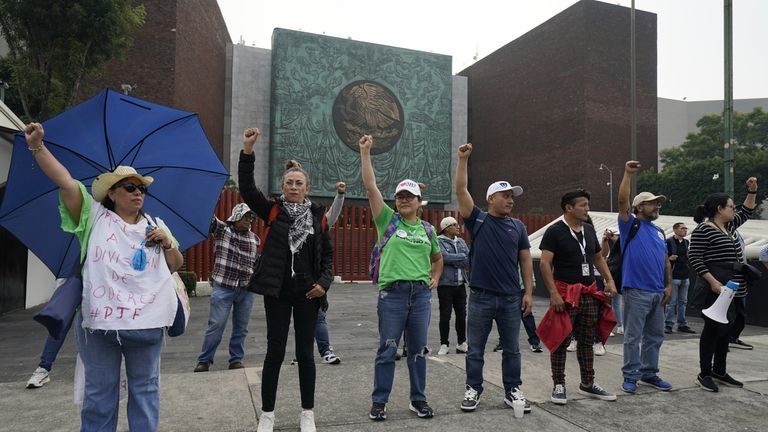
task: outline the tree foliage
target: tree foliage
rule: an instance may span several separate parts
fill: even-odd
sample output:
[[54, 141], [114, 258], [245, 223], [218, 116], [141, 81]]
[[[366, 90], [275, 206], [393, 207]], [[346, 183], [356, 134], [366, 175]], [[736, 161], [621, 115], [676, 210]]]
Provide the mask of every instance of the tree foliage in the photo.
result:
[[[699, 133], [688, 135], [684, 143], [679, 146], [662, 151], [660, 160], [665, 165], [660, 173], [644, 172], [638, 176], [638, 189], [666, 194], [670, 201], [665, 204], [663, 213], [673, 215], [692, 215], [695, 207], [703, 202], [707, 195], [724, 190], [723, 160], [724, 124], [722, 115], [707, 115], [698, 120]], [[735, 143], [734, 152], [734, 202], [741, 203], [745, 197], [745, 189], [743, 185], [750, 176], [756, 176], [764, 192], [768, 183], [768, 114], [760, 108], [755, 108], [751, 113], [734, 113], [733, 126]], [[764, 194], [758, 195], [758, 204]]]
[[144, 23], [145, 11], [143, 6], [132, 6], [131, 0], [0, 0], [0, 31], [9, 48], [8, 57], [3, 60], [0, 72], [5, 71], [10, 75], [0, 78], [9, 82], [12, 87], [9, 91], [16, 94], [9, 100], [19, 104], [15, 109], [27, 120], [44, 120], [64, 110], [73, 104], [82, 80], [101, 71], [108, 60], [121, 56], [131, 44], [130, 33]]

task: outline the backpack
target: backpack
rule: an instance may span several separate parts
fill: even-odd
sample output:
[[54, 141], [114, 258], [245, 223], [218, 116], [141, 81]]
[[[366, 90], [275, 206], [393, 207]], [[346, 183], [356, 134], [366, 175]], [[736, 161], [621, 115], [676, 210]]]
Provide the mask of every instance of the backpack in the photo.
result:
[[[383, 248], [394, 234], [400, 221], [400, 216], [398, 213], [394, 213], [381, 238], [372, 248], [368, 269], [369, 276], [374, 284], [378, 283], [379, 270], [381, 254]], [[428, 239], [432, 239], [434, 232], [431, 224], [423, 220], [421, 220], [427, 235]]]
[[611, 248], [607, 262], [609, 270], [613, 278], [615, 287], [620, 294], [622, 291], [622, 269], [623, 257], [630, 242], [636, 235], [640, 227], [640, 222], [636, 217], [630, 228], [626, 242], [623, 248], [620, 245], [620, 241], [616, 241]]

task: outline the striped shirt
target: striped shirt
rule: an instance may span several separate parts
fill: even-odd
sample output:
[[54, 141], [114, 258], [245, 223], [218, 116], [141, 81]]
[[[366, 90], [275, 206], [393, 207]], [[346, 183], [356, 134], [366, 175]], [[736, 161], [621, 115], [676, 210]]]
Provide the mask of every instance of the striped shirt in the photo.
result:
[[250, 229], [244, 232], [239, 232], [234, 229], [234, 224], [225, 223], [214, 217], [211, 226], [211, 232], [214, 242], [214, 268], [210, 278], [215, 282], [229, 288], [236, 288], [245, 286], [249, 282], [258, 253], [259, 239]]
[[[700, 277], [709, 272], [708, 263], [735, 263], [744, 261], [744, 252], [736, 232], [737, 228], [749, 219], [753, 213], [753, 210], [740, 205], [733, 220], [725, 225], [725, 232], [714, 226], [705, 222], [698, 225], [691, 234], [689, 253], [689, 261], [691, 266]], [[732, 279], [740, 285], [736, 295], [741, 297], [746, 295], [746, 282], [743, 275], [737, 274]]]

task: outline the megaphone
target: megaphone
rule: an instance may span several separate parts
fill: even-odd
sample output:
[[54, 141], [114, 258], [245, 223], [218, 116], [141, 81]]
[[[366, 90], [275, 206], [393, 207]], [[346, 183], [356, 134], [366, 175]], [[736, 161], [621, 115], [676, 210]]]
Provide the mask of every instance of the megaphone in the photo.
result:
[[706, 309], [702, 310], [702, 313], [707, 317], [717, 322], [724, 324], [728, 324], [727, 313], [728, 309], [731, 303], [736, 291], [739, 287], [738, 283], [730, 279], [722, 288], [720, 293], [713, 305]]

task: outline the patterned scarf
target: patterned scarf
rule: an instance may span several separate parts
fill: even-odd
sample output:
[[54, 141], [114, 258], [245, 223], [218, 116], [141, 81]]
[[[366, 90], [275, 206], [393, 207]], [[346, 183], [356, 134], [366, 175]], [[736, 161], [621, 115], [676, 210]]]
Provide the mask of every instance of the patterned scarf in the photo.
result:
[[309, 199], [305, 199], [303, 203], [294, 203], [283, 201], [283, 207], [289, 215], [291, 222], [288, 235], [289, 245], [291, 252], [291, 273], [295, 278], [294, 263], [294, 256], [301, 248], [310, 234], [314, 234], [312, 213], [310, 212], [311, 202]]

